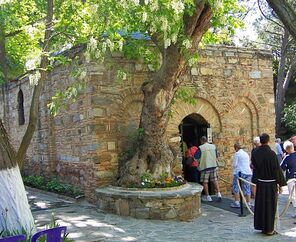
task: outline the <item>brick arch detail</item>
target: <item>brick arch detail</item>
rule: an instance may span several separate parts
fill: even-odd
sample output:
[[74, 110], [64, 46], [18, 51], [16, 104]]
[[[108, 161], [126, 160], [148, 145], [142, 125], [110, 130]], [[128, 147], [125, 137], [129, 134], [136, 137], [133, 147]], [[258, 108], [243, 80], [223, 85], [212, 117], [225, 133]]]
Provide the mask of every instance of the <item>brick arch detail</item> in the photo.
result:
[[239, 102], [244, 102], [250, 109], [253, 113], [253, 110], [258, 113], [261, 109], [261, 106], [257, 98], [254, 93], [249, 92], [245, 92], [247, 93], [244, 93], [238, 97], [232, 100], [228, 100], [230, 101], [226, 104], [226, 109], [229, 110], [230, 110]]
[[240, 96], [232, 101], [232, 102], [228, 104], [227, 109], [228, 110], [225, 114], [224, 116], [232, 115], [231, 114], [231, 112], [236, 109], [234, 108], [241, 103], [245, 104], [246, 106], [249, 110], [251, 114], [252, 118], [253, 135], [255, 136], [259, 134], [259, 111], [261, 110], [261, 106], [258, 101], [254, 94], [249, 94], [246, 96]]
[[222, 132], [221, 114], [215, 106], [208, 100], [202, 97], [196, 97], [197, 102], [196, 105], [189, 104], [181, 101], [177, 101], [172, 107], [172, 116], [170, 119], [168, 123], [167, 131], [167, 135], [170, 137], [174, 137], [179, 135], [179, 132], [178, 127], [184, 118], [189, 115], [194, 113], [197, 114], [201, 115], [211, 126], [214, 132], [218, 133]]
[[143, 102], [143, 95], [140, 89], [141, 88], [131, 88], [124, 90], [120, 95], [120, 100], [121, 104], [117, 111], [116, 109], [117, 117], [122, 117], [124, 116], [126, 111], [129, 107], [130, 104], [134, 102]]

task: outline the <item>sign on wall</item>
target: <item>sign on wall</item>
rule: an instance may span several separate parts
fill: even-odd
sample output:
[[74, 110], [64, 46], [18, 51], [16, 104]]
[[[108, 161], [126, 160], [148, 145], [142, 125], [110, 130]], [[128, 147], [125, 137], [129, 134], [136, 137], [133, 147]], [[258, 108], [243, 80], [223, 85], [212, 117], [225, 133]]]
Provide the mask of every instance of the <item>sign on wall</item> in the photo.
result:
[[212, 128], [207, 128], [207, 137], [208, 143], [212, 143]]

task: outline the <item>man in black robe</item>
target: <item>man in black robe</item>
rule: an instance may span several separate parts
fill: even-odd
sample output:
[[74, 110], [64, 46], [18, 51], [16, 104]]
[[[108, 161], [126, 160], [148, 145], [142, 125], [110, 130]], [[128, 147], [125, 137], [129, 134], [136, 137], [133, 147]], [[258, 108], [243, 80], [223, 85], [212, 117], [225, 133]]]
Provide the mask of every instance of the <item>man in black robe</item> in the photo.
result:
[[257, 187], [256, 192], [255, 204], [254, 223], [254, 227], [256, 230], [260, 230], [267, 235], [271, 235], [275, 234], [274, 227], [275, 218], [277, 206], [278, 192], [281, 192], [281, 187], [286, 185], [286, 183], [282, 172], [277, 159], [276, 153], [272, 151], [268, 144], [270, 139], [268, 134], [262, 134], [260, 137], [261, 146], [257, 148], [252, 157], [252, 163], [255, 171], [257, 180], [256, 183]]

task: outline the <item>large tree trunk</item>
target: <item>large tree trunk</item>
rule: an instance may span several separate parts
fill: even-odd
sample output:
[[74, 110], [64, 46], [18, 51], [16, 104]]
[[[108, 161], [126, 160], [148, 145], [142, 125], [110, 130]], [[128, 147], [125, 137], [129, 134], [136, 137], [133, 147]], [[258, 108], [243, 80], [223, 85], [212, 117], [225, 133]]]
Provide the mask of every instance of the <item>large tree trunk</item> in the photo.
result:
[[[168, 172], [169, 176], [171, 173], [171, 164], [175, 157], [166, 140], [165, 134], [167, 126], [169, 109], [177, 89], [182, 82], [182, 78], [186, 70], [186, 62], [181, 53], [181, 51], [176, 45], [172, 45], [162, 52], [163, 62], [161, 68], [156, 72], [149, 76], [149, 80], [142, 85], [142, 90], [144, 94], [144, 98], [140, 122], [140, 126], [144, 131], [143, 139], [134, 157], [125, 164], [120, 170], [120, 176], [119, 185], [126, 186], [133, 184], [139, 184], [141, 175], [145, 172], [149, 170], [156, 179], [163, 172]], [[209, 23], [212, 16], [212, 12], [210, 6], [203, 1], [199, 1], [193, 16], [184, 18], [185, 22], [185, 32], [192, 40], [192, 44], [191, 53], [195, 52], [203, 35], [211, 25]]]
[[7, 134], [1, 120], [0, 121], [0, 166], [0, 195], [0, 231], [4, 231], [3, 235], [13, 232], [17, 231], [21, 234], [24, 230], [28, 235], [35, 232], [35, 228], [34, 221], [27, 198], [24, 185], [22, 179], [19, 168], [16, 161], [15, 152], [10, 144]]
[[[1, 83], [1, 89], [3, 110], [3, 120], [5, 125], [8, 130], [9, 128], [9, 123], [7, 119], [8, 107], [9, 101], [8, 103], [8, 98], [6, 94], [7, 92], [8, 72], [8, 67], [6, 58], [5, 41], [6, 41], [5, 36], [5, 23], [2, 21], [0, 21], [0, 70], [2, 73], [2, 78], [3, 83]], [[1, 7], [0, 5], [0, 10], [2, 10]]]
[[279, 64], [278, 69], [277, 77], [276, 94], [275, 113], [276, 111], [276, 135], [280, 135], [282, 113], [284, 102], [284, 91], [283, 87], [285, 75], [285, 71], [286, 59], [287, 48], [289, 37], [289, 33], [287, 29], [284, 29], [284, 34], [282, 40], [281, 51]]
[[293, 37], [295, 41], [296, 39], [296, 24], [295, 26], [296, 20], [296, 12], [289, 3], [285, 0], [266, 0], [270, 7], [275, 11], [279, 18], [290, 33]]
[[285, 100], [285, 95], [288, 88], [290, 82], [294, 75], [296, 71], [296, 53], [291, 59], [288, 67], [288, 69], [286, 64], [287, 60], [287, 49], [289, 42], [289, 34], [286, 28], [283, 37], [281, 49], [281, 54], [279, 63], [277, 79], [276, 92], [276, 102], [275, 106], [276, 116], [276, 135], [278, 136], [280, 135], [282, 114], [284, 106]]
[[53, 8], [53, 0], [47, 0], [47, 14], [43, 50], [44, 55], [42, 57], [40, 66], [41, 72], [41, 77], [38, 83], [34, 88], [33, 95], [30, 108], [29, 121], [25, 134], [17, 153], [14, 150], [9, 141], [8, 136], [1, 120], [0, 121], [0, 185], [1, 183], [0, 192], [1, 193], [0, 200], [0, 231], [3, 230], [10, 232], [20, 231], [21, 234], [23, 229], [28, 235], [33, 233], [35, 231], [34, 222], [30, 209], [26, 195], [18, 164], [22, 165], [25, 155], [30, 143], [36, 127], [39, 103], [39, 98], [43, 88], [44, 82], [47, 77], [47, 73], [46, 69], [48, 64], [48, 60], [49, 44], [52, 32]]

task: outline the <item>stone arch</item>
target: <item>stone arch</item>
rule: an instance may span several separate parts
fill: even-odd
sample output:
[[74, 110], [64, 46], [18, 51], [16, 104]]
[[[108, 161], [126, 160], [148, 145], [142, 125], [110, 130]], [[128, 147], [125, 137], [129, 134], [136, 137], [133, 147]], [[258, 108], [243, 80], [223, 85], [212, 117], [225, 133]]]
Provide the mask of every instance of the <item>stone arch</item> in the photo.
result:
[[225, 115], [229, 115], [229, 113], [232, 113], [235, 108], [235, 107], [241, 103], [245, 104], [251, 114], [252, 128], [252, 135], [253, 137], [259, 135], [259, 112], [261, 109], [261, 107], [256, 98], [253, 94], [249, 94], [248, 96], [240, 96], [227, 105], [227, 110], [225, 113]]
[[201, 97], [197, 97], [196, 100], [196, 105], [194, 105], [178, 101], [173, 105], [171, 109], [172, 113], [172, 117], [170, 119], [168, 123], [167, 131], [167, 135], [169, 139], [179, 136], [179, 132], [178, 127], [184, 118], [187, 116], [195, 113], [201, 115], [210, 125], [214, 133], [218, 134], [222, 132], [222, 125], [220, 115], [221, 117], [221, 115], [213, 104], [211, 103], [207, 100]]
[[[184, 152], [184, 148], [181, 148], [181, 142], [180, 144], [181, 139], [180, 135], [179, 126], [183, 120], [187, 117], [197, 115], [205, 121], [212, 129], [214, 138], [218, 138], [222, 131], [221, 114], [218, 110], [205, 96], [201, 97], [196, 97], [196, 105], [186, 103], [181, 101], [178, 101], [171, 106], [172, 117], [169, 119], [166, 134], [169, 144], [171, 148], [176, 155], [176, 160], [172, 164], [173, 169], [176, 174], [182, 174], [182, 163], [180, 159], [182, 156], [182, 149]], [[215, 100], [213, 97], [212, 99], [215, 104]]]
[[118, 117], [122, 117], [125, 116], [126, 110], [128, 110], [130, 106], [131, 103], [140, 102], [138, 103], [143, 103], [143, 95], [140, 89], [141, 88], [131, 88], [124, 90], [120, 95], [120, 100], [121, 104], [116, 114]]
[[227, 110], [222, 118], [223, 118], [223, 130], [225, 130], [225, 146], [224, 148], [225, 152], [224, 156], [228, 159], [230, 159], [233, 152], [232, 148], [233, 142], [239, 141], [247, 150], [251, 151], [252, 146], [253, 138], [259, 134], [259, 123], [258, 106], [247, 96], [239, 96], [227, 105]]
[[143, 95], [140, 90], [140, 88], [136, 89], [130, 88], [122, 92], [120, 96], [121, 104], [119, 108], [115, 113], [118, 119], [118, 128], [117, 137], [118, 143], [120, 150], [125, 150], [131, 148], [132, 144], [132, 140], [131, 139], [133, 135], [135, 135], [136, 131], [139, 126], [141, 111], [143, 103]]

